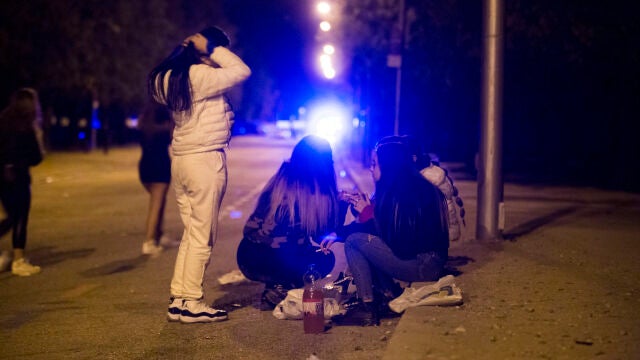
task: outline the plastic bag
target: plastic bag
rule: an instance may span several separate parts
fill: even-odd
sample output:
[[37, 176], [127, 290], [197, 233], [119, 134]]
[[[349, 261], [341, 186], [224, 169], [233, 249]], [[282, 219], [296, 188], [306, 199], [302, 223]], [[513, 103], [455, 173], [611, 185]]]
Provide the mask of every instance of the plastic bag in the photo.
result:
[[439, 279], [437, 282], [418, 287], [411, 287], [405, 288], [403, 294], [388, 303], [390, 309], [396, 313], [400, 313], [410, 307], [425, 305], [430, 305], [434, 306], [441, 305], [458, 305], [462, 303], [462, 291], [454, 283], [455, 278], [450, 274]]
[[[275, 318], [282, 320], [300, 320], [303, 318], [302, 303], [303, 289], [293, 289], [288, 291], [287, 295], [284, 300], [279, 303], [274, 309], [272, 313]], [[342, 309], [337, 299], [329, 297], [324, 297], [324, 315], [325, 319], [329, 319], [334, 316], [340, 314], [344, 315], [346, 311]]]

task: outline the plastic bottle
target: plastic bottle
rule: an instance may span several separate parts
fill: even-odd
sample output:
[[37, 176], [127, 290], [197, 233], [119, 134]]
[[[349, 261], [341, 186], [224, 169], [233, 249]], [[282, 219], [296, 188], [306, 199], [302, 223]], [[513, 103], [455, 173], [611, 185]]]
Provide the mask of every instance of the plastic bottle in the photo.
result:
[[304, 285], [303, 298], [303, 321], [304, 333], [320, 333], [324, 331], [324, 297], [323, 290], [318, 281], [321, 277], [320, 273], [315, 268], [315, 264], [311, 264], [303, 276]]

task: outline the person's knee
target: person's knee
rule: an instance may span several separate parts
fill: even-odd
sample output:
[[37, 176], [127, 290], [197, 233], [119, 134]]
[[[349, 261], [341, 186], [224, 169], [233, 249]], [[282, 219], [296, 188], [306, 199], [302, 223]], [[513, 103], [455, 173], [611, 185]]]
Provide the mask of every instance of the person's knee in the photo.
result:
[[346, 252], [349, 248], [349, 250], [358, 249], [368, 238], [369, 234], [363, 233], [353, 233], [348, 236], [345, 240], [344, 246]]

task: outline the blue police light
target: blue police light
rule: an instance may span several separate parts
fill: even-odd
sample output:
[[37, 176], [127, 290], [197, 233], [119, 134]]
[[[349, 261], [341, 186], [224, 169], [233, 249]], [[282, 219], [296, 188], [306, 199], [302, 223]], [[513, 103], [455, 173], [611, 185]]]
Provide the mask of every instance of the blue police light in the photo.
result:
[[326, 139], [333, 145], [337, 144], [342, 139], [349, 128], [351, 116], [345, 106], [337, 102], [326, 102], [319, 103], [310, 107], [308, 118], [308, 131], [313, 134], [317, 135]]

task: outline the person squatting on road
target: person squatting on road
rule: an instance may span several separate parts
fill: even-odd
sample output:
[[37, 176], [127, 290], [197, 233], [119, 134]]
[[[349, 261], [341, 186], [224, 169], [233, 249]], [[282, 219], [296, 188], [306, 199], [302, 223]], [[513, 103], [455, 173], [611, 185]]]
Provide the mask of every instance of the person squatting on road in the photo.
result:
[[0, 256], [0, 271], [6, 270], [10, 263], [12, 274], [20, 276], [29, 276], [40, 272], [42, 268], [31, 264], [25, 257], [28, 219], [31, 205], [31, 180], [30, 167], [37, 165], [42, 161], [45, 153], [42, 139], [40, 106], [37, 92], [30, 88], [21, 88], [12, 95], [10, 103], [0, 114], [0, 199], [7, 215], [0, 223], [0, 238], [12, 230], [12, 243], [13, 249], [12, 256], [7, 252], [3, 252]]
[[204, 302], [204, 275], [215, 243], [219, 210], [227, 186], [227, 170], [225, 150], [228, 146], [234, 114], [225, 96], [226, 91], [247, 79], [251, 73], [250, 68], [236, 55], [228, 49], [229, 37], [218, 27], [208, 27], [196, 34], [189, 36], [170, 55], [151, 71], [148, 77], [148, 86], [151, 97], [170, 108], [175, 124], [171, 146], [173, 155], [171, 167], [172, 181], [184, 230], [177, 256], [171, 286], [171, 294], [167, 317], [169, 321], [180, 321], [185, 323], [222, 321], [229, 317], [226, 311], [212, 308]]
[[238, 248], [237, 255], [238, 266], [245, 276], [252, 280], [265, 283], [265, 289], [262, 295], [262, 305], [265, 310], [272, 309], [286, 297], [288, 290], [303, 287], [303, 274], [312, 263], [323, 277], [330, 273], [337, 259], [332, 252], [320, 252], [318, 246], [313, 246], [312, 241], [320, 241], [328, 236], [334, 236], [346, 212], [346, 202], [341, 212], [339, 204], [336, 178], [331, 149], [329, 142], [317, 136], [310, 135], [301, 139], [294, 148], [290, 159], [284, 162], [262, 191], [255, 210], [246, 223], [243, 232], [244, 236]]
[[[385, 143], [376, 147], [372, 153], [371, 171], [375, 184], [375, 194], [371, 202], [366, 198], [359, 197], [351, 203], [358, 213], [357, 222], [361, 228], [347, 235], [345, 242], [345, 250], [347, 261], [353, 277], [359, 299], [353, 304], [349, 304], [347, 314], [336, 318], [336, 324], [357, 324], [367, 326], [378, 325], [380, 316], [384, 310], [384, 302], [400, 295], [401, 290], [393, 279], [410, 282], [419, 281], [433, 281], [439, 278], [447, 261], [449, 244], [447, 217], [447, 207], [443, 194], [432, 184], [419, 174], [414, 165], [408, 147], [401, 143]], [[332, 240], [321, 243], [322, 248], [331, 248]]]
[[179, 246], [180, 242], [169, 237], [163, 232], [165, 205], [171, 178], [171, 170], [170, 147], [173, 125], [171, 114], [166, 106], [150, 100], [145, 107], [139, 121], [141, 154], [138, 166], [139, 178], [141, 183], [149, 195], [149, 204], [146, 222], [146, 236], [142, 246], [142, 251], [144, 255], [156, 256], [162, 252], [164, 248], [173, 248]]

